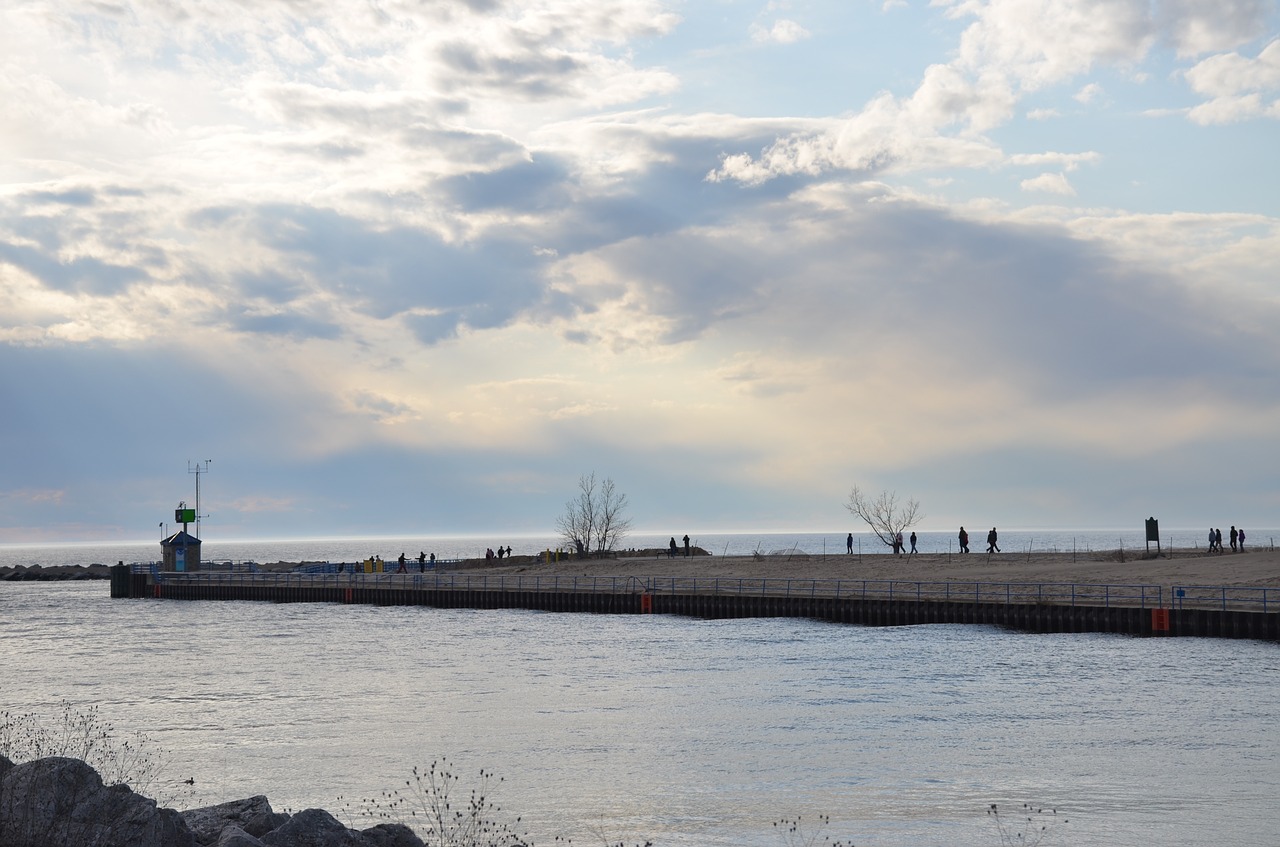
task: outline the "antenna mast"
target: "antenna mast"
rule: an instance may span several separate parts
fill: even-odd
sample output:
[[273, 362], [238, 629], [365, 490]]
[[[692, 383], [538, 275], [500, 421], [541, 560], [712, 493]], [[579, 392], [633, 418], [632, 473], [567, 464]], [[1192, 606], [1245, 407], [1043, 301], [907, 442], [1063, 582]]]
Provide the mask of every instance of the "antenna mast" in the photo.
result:
[[195, 475], [195, 514], [197, 529], [197, 538], [201, 537], [200, 521], [204, 517], [209, 516], [201, 514], [200, 499], [200, 476], [209, 472], [209, 466], [212, 460], [208, 459], [195, 463], [188, 461], [188, 473]]

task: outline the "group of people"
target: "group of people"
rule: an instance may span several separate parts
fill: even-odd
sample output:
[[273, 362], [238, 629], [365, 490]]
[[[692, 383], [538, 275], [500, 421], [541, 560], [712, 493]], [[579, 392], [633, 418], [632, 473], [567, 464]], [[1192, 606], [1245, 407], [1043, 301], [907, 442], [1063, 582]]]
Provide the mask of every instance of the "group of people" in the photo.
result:
[[[890, 537], [894, 555], [901, 555], [908, 552], [900, 531]], [[1000, 552], [997, 529], [993, 527], [987, 535], [987, 553]], [[969, 554], [969, 535], [962, 525], [959, 530], [959, 540], [960, 552]], [[908, 538], [910, 547], [909, 554], [917, 554], [917, 535], [913, 530]], [[846, 540], [847, 548], [847, 553], [852, 554], [854, 546], [854, 534], [849, 533]], [[1231, 536], [1233, 550], [1237, 542], [1237, 532], [1233, 526]], [[676, 547], [674, 537], [671, 541], [670, 555], [675, 556]], [[1240, 531], [1238, 537], [1242, 550], [1243, 540], [1243, 531]], [[689, 542], [686, 535], [686, 547]], [[1211, 529], [1211, 540], [1214, 533]]]
[[[1238, 529], [1232, 525], [1229, 535], [1230, 546], [1233, 552], [1244, 552], [1245, 534], [1243, 528]], [[1216, 552], [1220, 554], [1223, 552], [1223, 534], [1221, 529], [1209, 528], [1209, 552]]]
[[[668, 552], [669, 558], [675, 558], [678, 554], [678, 549], [676, 539], [672, 536], [669, 543]], [[684, 556], [688, 558], [691, 554], [690, 539], [687, 534], [683, 536]]]
[[[433, 569], [435, 567], [436, 559], [435, 553], [427, 554], [421, 550], [417, 558], [420, 573], [425, 572], [428, 566], [428, 562]], [[398, 564], [397, 573], [407, 573], [407, 561], [405, 553], [403, 551], [398, 558]]]
[[491, 548], [487, 548], [485, 556], [487, 562], [492, 562], [495, 558], [500, 561], [505, 557], [510, 558], [513, 549], [508, 545], [504, 550], [503, 545], [498, 545], [496, 552]]
[[[894, 555], [901, 555], [907, 552], [906, 545], [901, 531], [890, 536], [890, 540]], [[909, 536], [910, 554], [917, 554], [917, 536], [913, 530]], [[847, 554], [852, 554], [854, 546], [854, 537], [852, 533], [849, 533], [846, 540], [847, 550]], [[674, 546], [674, 538], [672, 543]]]
[[[998, 546], [998, 530], [993, 526], [987, 535], [987, 554], [1001, 552]], [[969, 548], [969, 535], [962, 525], [959, 530], [958, 538], [959, 542], [959, 549], [961, 553], [967, 553], [971, 552]]]

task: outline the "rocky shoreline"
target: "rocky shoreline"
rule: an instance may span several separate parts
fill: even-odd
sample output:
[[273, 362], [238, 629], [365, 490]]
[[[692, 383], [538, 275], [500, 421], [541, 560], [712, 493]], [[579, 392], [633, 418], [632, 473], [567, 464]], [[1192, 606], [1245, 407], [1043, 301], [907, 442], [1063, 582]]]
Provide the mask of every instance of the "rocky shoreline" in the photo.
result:
[[110, 578], [109, 566], [105, 564], [46, 566], [36, 564], [30, 566], [20, 565], [8, 567], [0, 567], [0, 581], [60, 581], [105, 580]]
[[83, 760], [54, 756], [17, 765], [0, 755], [0, 845], [7, 847], [64, 847], [83, 844], [98, 847], [426, 847], [410, 827], [397, 823], [382, 823], [363, 830], [350, 829], [323, 809], [308, 809], [292, 815], [273, 811], [265, 795], [180, 812], [158, 806], [155, 801], [135, 792], [126, 785], [105, 786], [97, 772]]

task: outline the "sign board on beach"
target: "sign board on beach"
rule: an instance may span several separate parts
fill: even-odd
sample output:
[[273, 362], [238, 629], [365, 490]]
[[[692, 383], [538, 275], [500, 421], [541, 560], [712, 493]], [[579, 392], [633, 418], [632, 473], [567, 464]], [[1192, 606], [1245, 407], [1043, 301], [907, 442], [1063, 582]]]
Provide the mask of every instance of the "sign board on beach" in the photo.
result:
[[195, 522], [195, 510], [188, 508], [175, 509], [175, 522], [186, 524]]

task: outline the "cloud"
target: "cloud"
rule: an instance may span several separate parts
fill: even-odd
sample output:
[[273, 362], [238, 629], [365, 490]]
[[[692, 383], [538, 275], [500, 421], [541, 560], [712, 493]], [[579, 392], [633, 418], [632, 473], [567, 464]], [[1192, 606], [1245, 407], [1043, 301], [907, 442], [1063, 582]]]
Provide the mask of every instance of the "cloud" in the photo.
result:
[[1211, 99], [1189, 110], [1189, 118], [1197, 124], [1224, 124], [1260, 117], [1280, 118], [1280, 40], [1273, 40], [1262, 49], [1256, 59], [1250, 59], [1235, 53], [1221, 54], [1205, 59], [1187, 71], [1185, 76], [1194, 91]]
[[1039, 176], [1021, 181], [1020, 186], [1024, 191], [1036, 191], [1052, 193], [1073, 197], [1076, 193], [1066, 178], [1065, 174], [1059, 173], [1043, 173]]
[[1092, 102], [1102, 95], [1103, 91], [1102, 86], [1097, 83], [1090, 83], [1081, 88], [1072, 98], [1083, 104], [1088, 104]]
[[778, 19], [769, 27], [754, 23], [751, 28], [751, 36], [753, 41], [760, 43], [792, 44], [811, 37], [811, 33], [797, 22], [787, 19]]
[[[1079, 3], [998, 1], [978, 3], [943, 0], [936, 4], [955, 20], [969, 20], [953, 60], [926, 68], [914, 92], [906, 97], [883, 91], [839, 125], [812, 132], [791, 132], [763, 148], [759, 154], [736, 152], [728, 154], [708, 178], [757, 185], [780, 176], [816, 175], [837, 169], [870, 176], [889, 168], [897, 172], [926, 170], [939, 167], [988, 167], [1002, 152], [982, 135], [1010, 121], [1021, 98], [1065, 83], [1102, 65], [1131, 69], [1165, 43], [1188, 55], [1242, 43], [1266, 31], [1266, 4], [1252, 0], [1237, 0], [1221, 10], [1188, 0], [1163, 4], [1157, 8], [1138, 0], [1095, 0]], [[1255, 98], [1237, 98], [1190, 111], [1191, 120], [1205, 122], [1265, 115], [1277, 110]], [[1269, 51], [1248, 69], [1207, 66], [1187, 76], [1196, 85], [1222, 88], [1224, 76], [1269, 80]], [[1082, 104], [1094, 101], [1103, 92], [1100, 83], [1088, 82], [1074, 95]], [[1052, 113], [1039, 110], [1029, 117], [1040, 119]]]

